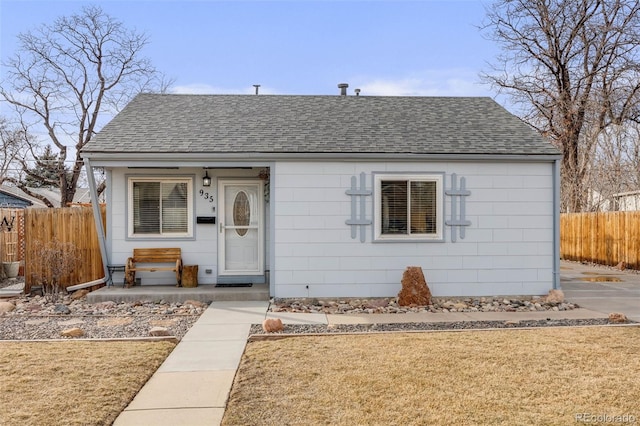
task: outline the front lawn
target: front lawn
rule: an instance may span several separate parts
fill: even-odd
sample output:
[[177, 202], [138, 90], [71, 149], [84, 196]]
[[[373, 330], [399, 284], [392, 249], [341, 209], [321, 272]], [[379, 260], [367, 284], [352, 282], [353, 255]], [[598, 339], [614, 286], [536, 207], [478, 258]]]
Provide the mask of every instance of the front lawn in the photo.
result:
[[9, 342], [0, 342], [0, 425], [110, 425], [125, 408], [141, 388], [175, 347], [175, 343], [167, 342], [118, 341], [110, 342], [89, 341]]
[[597, 419], [640, 421], [640, 327], [591, 327], [587, 328], [549, 328], [509, 330], [295, 337], [251, 342], [247, 347], [237, 374], [223, 422], [224, 425], [368, 425], [521, 424], [542, 425], [594, 423]]

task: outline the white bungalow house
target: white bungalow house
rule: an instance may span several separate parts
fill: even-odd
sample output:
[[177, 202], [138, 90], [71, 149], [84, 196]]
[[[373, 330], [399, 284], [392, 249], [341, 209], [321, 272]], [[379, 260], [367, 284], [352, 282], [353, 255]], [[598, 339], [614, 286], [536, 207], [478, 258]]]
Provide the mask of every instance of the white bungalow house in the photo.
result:
[[613, 194], [612, 210], [619, 211], [636, 211], [640, 210], [640, 191], [628, 191], [628, 192]]
[[[521, 121], [489, 98], [431, 97], [196, 95], [140, 94], [81, 151], [88, 169], [103, 167], [107, 178], [107, 231], [101, 237], [104, 265], [124, 264], [134, 248], [179, 247], [185, 264], [199, 265], [199, 285], [267, 282], [272, 297], [380, 297], [397, 295], [406, 266], [421, 266], [434, 296], [491, 295], [539, 295], [559, 285], [559, 152]], [[173, 273], [141, 273], [142, 285], [176, 284]]]

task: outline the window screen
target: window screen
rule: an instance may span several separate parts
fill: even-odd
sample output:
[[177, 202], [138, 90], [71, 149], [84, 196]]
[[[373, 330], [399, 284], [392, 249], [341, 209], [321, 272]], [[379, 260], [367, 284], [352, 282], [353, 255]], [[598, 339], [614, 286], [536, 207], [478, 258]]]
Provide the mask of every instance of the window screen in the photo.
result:
[[188, 181], [164, 181], [134, 180], [131, 187], [132, 193], [133, 235], [142, 235], [185, 234], [189, 232], [189, 206]]
[[432, 237], [438, 234], [439, 185], [442, 180], [432, 179], [405, 179], [391, 178], [385, 179], [384, 177], [378, 181], [380, 198], [379, 212], [380, 216], [379, 231], [381, 236], [408, 236], [412, 235], [417, 236], [422, 235]]

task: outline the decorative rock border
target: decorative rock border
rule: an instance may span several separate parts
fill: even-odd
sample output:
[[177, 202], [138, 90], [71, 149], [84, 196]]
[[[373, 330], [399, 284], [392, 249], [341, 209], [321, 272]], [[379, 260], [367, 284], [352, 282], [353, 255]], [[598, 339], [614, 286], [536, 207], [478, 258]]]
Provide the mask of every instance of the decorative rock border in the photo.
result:
[[318, 298], [300, 299], [286, 299], [276, 298], [271, 300], [269, 312], [277, 312], [317, 313], [336, 314], [377, 314], [384, 313], [397, 314], [413, 312], [523, 312], [550, 311], [565, 311], [579, 308], [577, 304], [546, 297], [508, 297], [499, 297], [432, 298], [432, 304], [427, 306], [399, 306], [397, 298], [354, 299], [322, 299]]

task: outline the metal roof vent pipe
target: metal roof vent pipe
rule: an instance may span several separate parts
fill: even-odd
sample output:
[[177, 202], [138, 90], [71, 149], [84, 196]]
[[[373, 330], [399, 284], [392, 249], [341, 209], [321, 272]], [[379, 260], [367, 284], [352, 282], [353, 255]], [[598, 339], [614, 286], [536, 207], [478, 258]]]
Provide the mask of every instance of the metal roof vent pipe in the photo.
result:
[[340, 95], [342, 96], [346, 96], [347, 94], [347, 88], [350, 86], [346, 83], [340, 83], [339, 85], [338, 83], [338, 88], [341, 90]]

